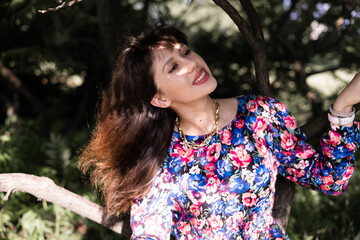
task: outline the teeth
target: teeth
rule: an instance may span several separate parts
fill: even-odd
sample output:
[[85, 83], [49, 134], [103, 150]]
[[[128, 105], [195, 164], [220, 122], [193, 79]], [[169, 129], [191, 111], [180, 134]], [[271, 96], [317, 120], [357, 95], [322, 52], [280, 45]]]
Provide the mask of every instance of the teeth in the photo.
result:
[[195, 82], [195, 84], [202, 80], [205, 75], [205, 71], [204, 71]]

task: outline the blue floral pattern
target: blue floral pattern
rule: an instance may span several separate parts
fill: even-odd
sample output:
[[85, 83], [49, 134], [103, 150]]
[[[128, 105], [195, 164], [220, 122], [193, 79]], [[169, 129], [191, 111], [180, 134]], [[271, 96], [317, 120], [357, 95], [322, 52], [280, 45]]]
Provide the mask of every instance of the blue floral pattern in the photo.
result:
[[[241, 239], [245, 240], [260, 239], [289, 239], [288, 235], [272, 218], [276, 177], [278, 173], [300, 185], [328, 194], [338, 195], [345, 189], [354, 169], [354, 159], [352, 154], [359, 146], [359, 124], [355, 122], [354, 127], [332, 127], [321, 142], [322, 150], [318, 151], [305, 142], [305, 136], [296, 125], [295, 119], [289, 112], [285, 105], [273, 99], [256, 95], [245, 95], [237, 98], [238, 110], [234, 120], [215, 134], [209, 145], [198, 149], [189, 149], [180, 138], [178, 132], [174, 132], [168, 154], [161, 168], [155, 177], [152, 188], [145, 198], [136, 200], [131, 209], [131, 224], [133, 231], [132, 239], [169, 239], [171, 233], [178, 239]], [[206, 136], [186, 136], [188, 140], [194, 141], [199, 143], [204, 140]]]

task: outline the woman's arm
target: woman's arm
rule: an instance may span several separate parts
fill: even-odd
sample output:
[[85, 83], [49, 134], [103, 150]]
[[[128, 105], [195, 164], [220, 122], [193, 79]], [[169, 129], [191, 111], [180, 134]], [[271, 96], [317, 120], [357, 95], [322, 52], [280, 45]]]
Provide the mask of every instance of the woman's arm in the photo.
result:
[[269, 106], [273, 106], [270, 111], [274, 110], [274, 121], [270, 130], [273, 137], [273, 151], [277, 159], [278, 168], [278, 173], [291, 180], [303, 186], [328, 194], [338, 195], [345, 189], [352, 174], [354, 169], [354, 159], [352, 154], [359, 146], [359, 129], [358, 125], [350, 127], [342, 126], [332, 126], [327, 135], [321, 139], [321, 150], [316, 149], [306, 142], [306, 137], [296, 125], [295, 119], [283, 104], [274, 100], [269, 99]]
[[172, 220], [172, 211], [173, 205], [171, 197], [171, 179], [170, 174], [165, 170], [160, 174], [155, 177], [153, 185], [149, 193], [142, 199], [135, 202], [131, 208], [131, 222], [132, 234], [131, 239], [163, 240], [170, 239]]
[[[335, 101], [333, 105], [333, 108], [335, 111], [348, 113], [351, 112], [354, 105], [360, 102], [360, 73], [357, 73], [349, 84], [339, 95]], [[347, 125], [351, 127], [351, 124]]]

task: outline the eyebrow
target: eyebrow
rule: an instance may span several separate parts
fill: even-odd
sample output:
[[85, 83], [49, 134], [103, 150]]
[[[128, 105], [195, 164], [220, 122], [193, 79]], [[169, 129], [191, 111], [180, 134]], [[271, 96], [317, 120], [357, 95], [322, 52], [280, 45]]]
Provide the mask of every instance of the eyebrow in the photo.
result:
[[[165, 71], [165, 67], [175, 58], [172, 57], [170, 58], [164, 63], [163, 68], [163, 73]], [[180, 44], [180, 48], [177, 50], [180, 51], [183, 47], [184, 46], [186, 45], [182, 43], [181, 43]]]
[[173, 57], [170, 58], [164, 63], [163, 68], [163, 73], [165, 71], [165, 67], [173, 60]]

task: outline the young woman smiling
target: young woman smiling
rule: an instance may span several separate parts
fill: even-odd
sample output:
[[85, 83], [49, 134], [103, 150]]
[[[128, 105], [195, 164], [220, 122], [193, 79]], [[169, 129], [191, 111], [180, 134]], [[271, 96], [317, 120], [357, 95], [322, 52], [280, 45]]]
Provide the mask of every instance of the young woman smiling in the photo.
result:
[[169, 239], [171, 233], [178, 239], [288, 239], [288, 235], [274, 220], [271, 213], [274, 200], [276, 175], [280, 174], [300, 185], [328, 194], [338, 195], [345, 189], [354, 169], [353, 153], [360, 145], [360, 125], [353, 122], [355, 114], [352, 106], [360, 101], [360, 74], [356, 75], [348, 87], [341, 93], [332, 106], [329, 116], [331, 124], [327, 135], [321, 141], [322, 149], [316, 150], [306, 142], [306, 137], [296, 125], [295, 119], [281, 102], [268, 97], [251, 94], [225, 99], [210, 99], [209, 94], [215, 90], [217, 83], [205, 61], [189, 48], [184, 34], [172, 27], [160, 27], [147, 34], [131, 38], [118, 59], [110, 86], [103, 96], [92, 138], [80, 157], [79, 163], [84, 173], [91, 169], [91, 181], [100, 187], [108, 210], [117, 214], [131, 210], [132, 239]]

